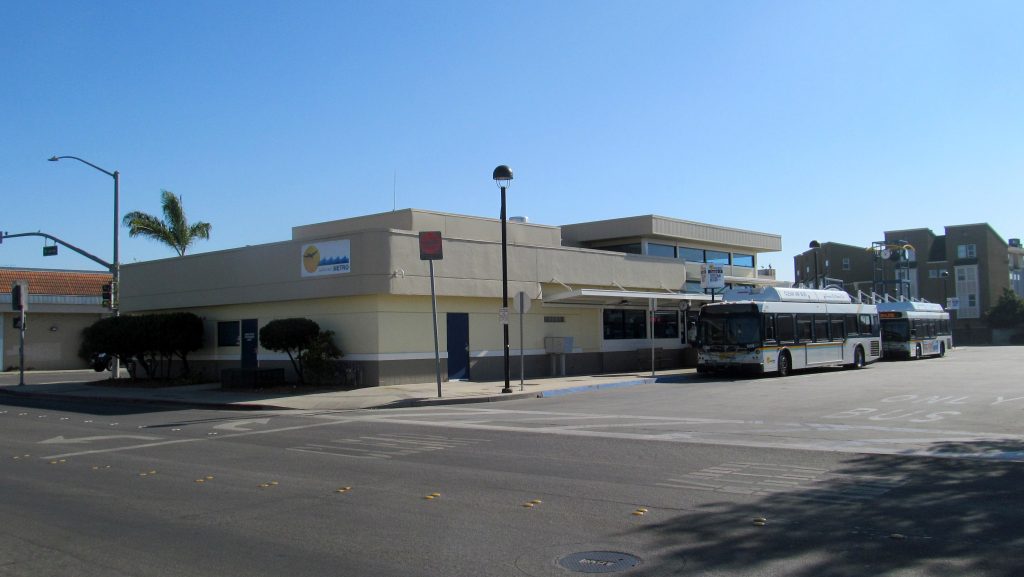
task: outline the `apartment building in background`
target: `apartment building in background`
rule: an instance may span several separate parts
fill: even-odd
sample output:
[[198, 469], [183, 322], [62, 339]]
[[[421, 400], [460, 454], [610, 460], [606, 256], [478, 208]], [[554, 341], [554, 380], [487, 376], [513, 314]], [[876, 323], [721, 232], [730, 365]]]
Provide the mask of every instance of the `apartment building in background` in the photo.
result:
[[945, 226], [943, 235], [936, 235], [931, 229], [921, 228], [885, 231], [883, 240], [860, 248], [827, 242], [815, 249], [809, 249], [794, 258], [796, 283], [811, 287], [815, 281], [814, 264], [816, 258], [819, 268], [818, 278], [828, 278], [852, 293], [859, 291], [887, 295], [898, 298], [910, 298], [945, 304], [951, 299], [959, 305], [954, 312], [954, 335], [960, 343], [986, 343], [991, 341], [991, 331], [985, 319], [985, 312], [996, 304], [1004, 289], [1012, 288], [1019, 294], [1024, 294], [1021, 284], [1021, 266], [1024, 262], [1024, 255], [1018, 238], [1007, 242], [986, 223]]

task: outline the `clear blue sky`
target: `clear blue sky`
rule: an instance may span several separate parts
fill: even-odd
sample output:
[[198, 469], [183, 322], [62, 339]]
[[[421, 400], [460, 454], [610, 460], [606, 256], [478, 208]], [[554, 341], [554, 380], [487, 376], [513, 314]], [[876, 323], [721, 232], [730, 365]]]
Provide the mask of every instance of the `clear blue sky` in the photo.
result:
[[[552, 225], [649, 213], [783, 235], [783, 251], [759, 259], [792, 281], [792, 258], [813, 239], [868, 247], [884, 230], [988, 222], [1005, 238], [1024, 236], [1024, 1], [772, 1], [304, 2], [175, 2], [7, 2], [0, 25], [0, 229], [10, 233], [44, 231], [110, 260], [113, 234], [113, 179], [75, 161], [45, 162], [52, 155], [74, 155], [121, 174], [121, 210], [160, 214], [160, 189], [180, 194], [189, 219], [213, 223], [211, 240], [197, 242], [191, 253], [288, 240], [292, 226], [410, 207], [497, 218], [501, 201], [490, 171], [504, 163], [516, 171], [508, 202], [509, 213]], [[0, 247], [0, 266], [96, 270], [97, 265], [62, 248], [59, 256], [42, 258], [42, 239], [10, 239]], [[122, 228], [122, 263], [175, 256], [171, 249], [146, 239], [130, 239]]]

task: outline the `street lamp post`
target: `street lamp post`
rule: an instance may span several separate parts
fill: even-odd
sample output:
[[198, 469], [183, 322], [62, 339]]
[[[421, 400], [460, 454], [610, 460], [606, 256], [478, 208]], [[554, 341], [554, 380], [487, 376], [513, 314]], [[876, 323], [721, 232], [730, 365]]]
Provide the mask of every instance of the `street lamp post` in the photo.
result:
[[812, 240], [809, 244], [809, 248], [812, 249], [812, 256], [814, 260], [815, 286], [816, 289], [821, 288], [820, 284], [818, 266], [818, 249], [820, 248], [820, 244], [817, 240]]
[[[56, 162], [62, 159], [73, 159], [85, 164], [113, 178], [114, 182], [114, 218], [113, 241], [113, 261], [111, 267], [112, 278], [111, 297], [111, 309], [115, 317], [119, 315], [119, 206], [119, 171], [109, 171], [81, 158], [74, 156], [53, 156], [47, 160]], [[113, 358], [112, 379], [118, 378], [120, 366], [119, 358], [115, 354]]]
[[502, 260], [502, 305], [503, 317], [502, 321], [503, 327], [504, 387], [500, 393], [511, 393], [510, 381], [509, 336], [508, 316], [507, 312], [508, 298], [507, 250], [506, 219], [506, 190], [513, 177], [513, 171], [507, 165], [500, 165], [493, 170], [493, 177], [501, 192], [501, 238]]

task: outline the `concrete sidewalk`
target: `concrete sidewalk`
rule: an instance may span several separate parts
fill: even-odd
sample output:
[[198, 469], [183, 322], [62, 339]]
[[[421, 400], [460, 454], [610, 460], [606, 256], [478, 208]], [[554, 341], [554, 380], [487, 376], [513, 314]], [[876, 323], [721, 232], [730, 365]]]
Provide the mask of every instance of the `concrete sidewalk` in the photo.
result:
[[[26, 373], [26, 385], [18, 385], [18, 374], [3, 373], [0, 379], [0, 396], [118, 401], [235, 410], [257, 409], [344, 410], [393, 408], [445, 404], [475, 403], [552, 396], [659, 382], [680, 382], [694, 375], [694, 369], [658, 371], [653, 378], [650, 372], [625, 373], [530, 379], [521, 386], [518, 380], [510, 382], [512, 393], [501, 393], [505, 382], [448, 381], [442, 383], [440, 398], [436, 382], [363, 388], [349, 391], [241, 392], [220, 389], [220, 383], [156, 388], [106, 386], [89, 371], [43, 372]], [[77, 372], [82, 374], [83, 380], [74, 380]]]

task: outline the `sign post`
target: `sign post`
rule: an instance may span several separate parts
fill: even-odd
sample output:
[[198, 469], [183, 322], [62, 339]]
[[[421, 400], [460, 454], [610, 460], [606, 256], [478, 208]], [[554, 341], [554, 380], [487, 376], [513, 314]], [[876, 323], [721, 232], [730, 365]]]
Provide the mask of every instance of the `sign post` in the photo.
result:
[[524, 291], [519, 291], [514, 300], [514, 305], [515, 311], [519, 313], [520, 335], [520, 390], [524, 391], [524, 314], [530, 310], [531, 304], [531, 300]]
[[704, 289], [711, 289], [712, 302], [714, 302], [715, 289], [725, 289], [724, 269], [721, 266], [709, 263], [703, 263], [701, 269], [701, 287]]
[[443, 260], [443, 241], [440, 231], [424, 231], [419, 233], [420, 260], [428, 260], [429, 267], [432, 308], [433, 332], [435, 355], [435, 370], [438, 394], [438, 398], [442, 398], [437, 321], [436, 300], [434, 277], [433, 260]]

